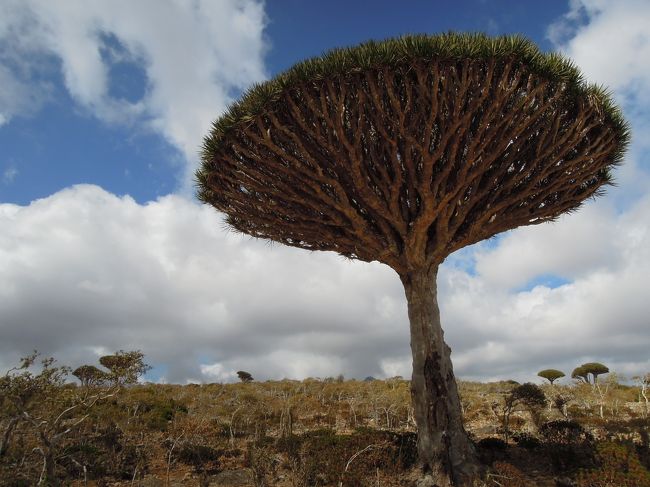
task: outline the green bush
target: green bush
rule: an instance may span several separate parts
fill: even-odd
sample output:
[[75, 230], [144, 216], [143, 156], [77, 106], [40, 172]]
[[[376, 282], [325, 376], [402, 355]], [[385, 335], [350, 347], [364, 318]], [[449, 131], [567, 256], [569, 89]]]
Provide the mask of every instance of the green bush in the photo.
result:
[[178, 449], [174, 456], [176, 460], [187, 465], [193, 466], [196, 472], [219, 472], [219, 463], [218, 458], [220, 452], [212, 447], [203, 444], [193, 443], [184, 443]]
[[167, 431], [168, 423], [173, 420], [176, 414], [187, 414], [188, 410], [186, 406], [177, 402], [173, 399], [163, 400], [156, 400], [158, 401], [153, 400], [142, 405], [143, 412], [142, 417], [145, 425], [148, 429], [160, 431]]
[[541, 445], [541, 441], [536, 436], [526, 432], [521, 432], [513, 434], [513, 439], [520, 447], [531, 450], [539, 448]]
[[[61, 464], [65, 469], [69, 477], [74, 478], [83, 475], [83, 466], [86, 466], [88, 479], [98, 479], [111, 474], [109, 454], [101, 445], [87, 442], [71, 444], [64, 449]], [[75, 462], [70, 460], [74, 458]]]
[[540, 429], [540, 434], [545, 441], [545, 449], [553, 467], [558, 472], [564, 472], [574, 470], [581, 467], [589, 466], [593, 464], [593, 437], [580, 424], [573, 420], [557, 420], [544, 423]]
[[587, 442], [592, 440], [592, 436], [577, 422], [573, 420], [564, 419], [560, 420], [549, 421], [543, 424], [540, 429], [540, 433], [547, 443], [556, 444], [572, 445]]
[[507, 443], [503, 439], [496, 437], [488, 437], [481, 439], [478, 443], [479, 448], [490, 450], [505, 450], [507, 447]]
[[641, 463], [633, 447], [634, 446], [611, 442], [604, 442], [597, 445], [597, 459], [599, 466], [595, 469], [579, 471], [577, 478], [577, 487], [650, 487], [650, 473]]
[[[392, 473], [402, 472], [412, 467], [417, 461], [416, 435], [412, 433], [396, 433], [388, 431], [361, 429], [350, 435], [337, 435], [334, 430], [323, 429], [278, 439], [276, 443], [276, 448], [287, 455], [300, 472], [304, 485], [319, 485], [342, 482], [347, 486], [365, 485], [363, 481], [376, 473], [377, 469]], [[344, 468], [352, 456], [366, 448], [350, 464], [346, 473]]]
[[491, 464], [498, 460], [503, 460], [506, 458], [507, 444], [502, 438], [496, 437], [487, 437], [480, 440], [477, 444], [480, 457], [484, 463]]

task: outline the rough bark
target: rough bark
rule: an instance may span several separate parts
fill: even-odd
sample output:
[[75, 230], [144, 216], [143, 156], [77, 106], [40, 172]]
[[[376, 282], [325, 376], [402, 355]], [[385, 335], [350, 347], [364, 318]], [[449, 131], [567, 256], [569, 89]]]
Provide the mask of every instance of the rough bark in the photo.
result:
[[471, 479], [480, 473], [480, 464], [474, 447], [463, 427], [460, 401], [450, 356], [451, 350], [444, 341], [437, 298], [437, 287], [436, 280], [438, 266], [434, 264], [428, 269], [414, 271], [401, 275], [407, 300], [410, 324], [413, 371], [411, 386], [412, 399], [418, 431], [418, 450], [423, 476], [420, 485], [442, 487], [471, 485]]

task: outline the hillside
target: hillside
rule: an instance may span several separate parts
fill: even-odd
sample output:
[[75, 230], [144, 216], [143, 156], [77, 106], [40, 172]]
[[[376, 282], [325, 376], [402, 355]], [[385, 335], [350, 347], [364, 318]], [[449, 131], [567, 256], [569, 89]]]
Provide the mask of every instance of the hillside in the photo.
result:
[[[154, 486], [172, 485], [337, 486], [411, 486], [416, 458], [414, 423], [408, 381], [401, 378], [361, 381], [338, 378], [220, 384], [99, 386], [60, 383], [47, 386], [34, 380], [24, 398], [29, 414], [12, 423], [15, 411], [9, 399], [6, 380], [0, 422], [4, 436], [0, 472], [2, 486], [47, 485], [44, 459], [48, 454], [55, 461], [49, 485], [131, 485]], [[613, 376], [601, 379], [597, 387], [591, 384], [522, 386], [512, 381], [492, 383], [461, 382], [460, 389], [466, 427], [476, 442], [489, 472], [483, 485], [496, 486], [569, 485], [586, 486], [650, 486], [647, 409], [638, 387], [622, 385]], [[544, 395], [534, 400], [537, 389]]]

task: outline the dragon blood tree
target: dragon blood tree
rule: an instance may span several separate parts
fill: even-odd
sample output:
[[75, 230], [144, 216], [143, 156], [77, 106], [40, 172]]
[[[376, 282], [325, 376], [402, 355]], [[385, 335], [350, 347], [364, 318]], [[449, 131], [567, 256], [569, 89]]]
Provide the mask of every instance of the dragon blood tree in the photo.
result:
[[303, 249], [333, 251], [352, 259], [381, 262], [396, 270], [404, 286], [408, 305], [413, 363], [412, 398], [418, 430], [418, 450], [423, 470], [421, 485], [465, 485], [479, 469], [475, 451], [463, 428], [459, 399], [448, 346], [444, 343], [437, 300], [436, 276], [441, 263], [450, 253], [506, 230], [546, 222], [579, 207], [583, 200], [600, 194], [603, 186], [612, 182], [610, 169], [621, 161], [630, 135], [620, 111], [601, 88], [585, 85], [578, 70], [560, 55], [541, 53], [533, 43], [520, 37], [449, 34], [433, 36], [411, 36], [336, 50], [298, 64], [273, 79], [252, 88], [217, 121], [204, 143], [201, 168], [197, 171], [198, 197], [226, 214], [228, 224], [237, 231]]

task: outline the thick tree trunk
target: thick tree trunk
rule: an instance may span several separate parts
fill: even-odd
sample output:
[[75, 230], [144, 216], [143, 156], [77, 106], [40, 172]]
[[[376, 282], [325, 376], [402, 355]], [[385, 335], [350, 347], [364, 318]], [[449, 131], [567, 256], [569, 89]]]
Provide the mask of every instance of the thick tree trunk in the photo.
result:
[[444, 342], [437, 299], [437, 265], [430, 268], [400, 275], [407, 299], [410, 324], [413, 371], [411, 385], [412, 400], [418, 432], [418, 449], [423, 475], [420, 485], [442, 487], [471, 485], [471, 479], [480, 474], [480, 464], [476, 452], [463, 427], [460, 401], [450, 358], [450, 349]]

